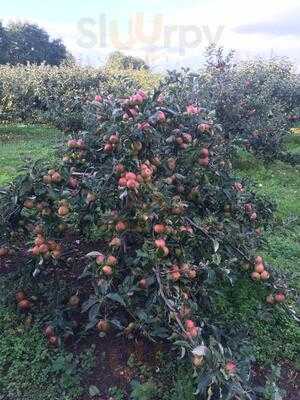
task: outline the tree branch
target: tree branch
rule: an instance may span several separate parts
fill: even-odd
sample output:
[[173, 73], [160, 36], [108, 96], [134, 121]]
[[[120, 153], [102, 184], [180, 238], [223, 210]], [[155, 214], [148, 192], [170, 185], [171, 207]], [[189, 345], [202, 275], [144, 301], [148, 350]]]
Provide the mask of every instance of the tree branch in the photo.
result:
[[159, 291], [161, 296], [169, 310], [174, 313], [174, 314], [176, 321], [181, 329], [185, 335], [190, 341], [193, 345], [195, 344], [193, 338], [192, 338], [187, 335], [187, 331], [185, 330], [184, 326], [181, 321], [176, 310], [174, 308], [170, 301], [166, 296], [164, 292], [163, 287], [161, 280], [160, 273], [158, 267], [152, 270], [154, 271], [159, 288]]

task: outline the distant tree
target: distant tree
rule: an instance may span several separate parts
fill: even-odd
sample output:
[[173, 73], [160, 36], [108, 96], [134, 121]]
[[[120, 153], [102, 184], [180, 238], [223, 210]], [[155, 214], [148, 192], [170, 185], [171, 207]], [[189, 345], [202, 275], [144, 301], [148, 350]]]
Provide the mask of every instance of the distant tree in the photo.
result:
[[8, 39], [8, 62], [13, 65], [20, 64], [33, 63], [40, 64], [44, 62], [51, 65], [58, 65], [67, 57], [67, 51], [63, 43], [59, 39], [51, 40], [47, 32], [36, 25], [27, 23], [15, 23], [8, 25], [6, 31]]
[[6, 30], [3, 26], [1, 22], [0, 23], [0, 64], [5, 64], [8, 60], [8, 39]]
[[109, 55], [106, 64], [107, 67], [113, 67], [123, 69], [135, 69], [133, 70], [149, 69], [149, 67], [143, 59], [137, 57], [129, 56], [131, 55], [126, 55], [121, 52], [117, 51], [115, 51]]
[[71, 53], [67, 51], [66, 57], [63, 61], [62, 64], [66, 66], [75, 66], [77, 63], [76, 59]]

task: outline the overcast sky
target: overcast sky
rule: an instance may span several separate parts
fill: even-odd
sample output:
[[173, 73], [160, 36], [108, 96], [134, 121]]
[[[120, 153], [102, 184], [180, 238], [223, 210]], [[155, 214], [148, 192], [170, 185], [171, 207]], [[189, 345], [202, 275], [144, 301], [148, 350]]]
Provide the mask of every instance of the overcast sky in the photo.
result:
[[275, 55], [292, 58], [300, 71], [300, 0], [253, 0], [248, 2], [231, 0], [106, 0], [55, 0], [44, 2], [40, 0], [14, 0], [0, 5], [4, 22], [20, 20], [34, 22], [45, 28], [52, 36], [61, 38], [68, 48], [81, 63], [86, 64], [101, 65], [110, 51], [117, 50], [145, 58], [155, 70], [176, 68], [187, 65], [197, 67], [203, 59], [201, 55], [204, 49], [212, 40], [228, 49], [235, 48], [240, 59], [259, 56], [268, 57]]

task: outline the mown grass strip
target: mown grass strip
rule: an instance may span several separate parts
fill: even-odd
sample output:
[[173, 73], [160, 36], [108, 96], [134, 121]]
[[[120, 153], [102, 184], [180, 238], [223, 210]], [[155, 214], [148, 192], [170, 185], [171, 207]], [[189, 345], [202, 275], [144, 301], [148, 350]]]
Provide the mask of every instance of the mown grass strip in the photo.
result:
[[26, 159], [30, 159], [34, 160], [39, 159], [46, 159], [51, 160], [56, 158], [56, 145], [63, 135], [58, 129], [46, 126], [39, 126], [20, 124], [11, 124], [9, 125], [0, 125], [0, 187], [8, 183], [18, 174], [18, 171]]

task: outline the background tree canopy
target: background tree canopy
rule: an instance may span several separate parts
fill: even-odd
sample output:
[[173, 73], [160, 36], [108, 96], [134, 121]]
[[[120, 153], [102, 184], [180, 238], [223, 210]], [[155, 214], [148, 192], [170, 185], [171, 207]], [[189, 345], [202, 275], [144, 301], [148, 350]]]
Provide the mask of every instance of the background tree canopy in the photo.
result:
[[114, 51], [109, 55], [106, 63], [106, 67], [110, 67], [115, 68], [127, 70], [126, 69], [140, 70], [144, 69], [148, 70], [150, 68], [149, 67], [143, 59], [137, 57], [126, 55], [125, 56], [122, 52], [116, 51]]
[[0, 64], [3, 64], [7, 62], [8, 43], [8, 40], [7, 33], [1, 22], [0, 23]]
[[44, 62], [51, 65], [59, 65], [67, 56], [67, 52], [66, 48], [60, 39], [51, 40], [47, 32], [36, 25], [27, 23], [11, 23], [5, 29], [1, 23], [0, 28], [0, 64], [8, 63], [12, 65], [31, 63], [40, 64]]

